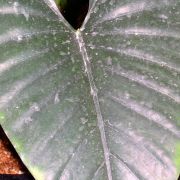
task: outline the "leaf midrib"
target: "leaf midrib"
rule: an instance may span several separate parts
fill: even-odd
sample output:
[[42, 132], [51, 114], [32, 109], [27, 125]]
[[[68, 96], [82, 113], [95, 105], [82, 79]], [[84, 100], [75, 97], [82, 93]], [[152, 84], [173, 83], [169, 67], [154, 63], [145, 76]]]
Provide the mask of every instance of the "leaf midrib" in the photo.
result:
[[[92, 4], [91, 8], [90, 8], [88, 13], [81, 28], [76, 31], [73, 30], [70, 26], [65, 20], [63, 21], [66, 26], [71, 29], [72, 33], [75, 33], [77, 42], [79, 47], [80, 53], [82, 57], [84, 66], [85, 72], [87, 75], [90, 87], [90, 90], [95, 108], [97, 119], [97, 124], [100, 132], [101, 140], [103, 148], [104, 156], [106, 167], [107, 172], [108, 180], [112, 180], [112, 176], [110, 158], [110, 152], [108, 146], [106, 137], [105, 132], [104, 123], [103, 119], [99, 102], [98, 93], [98, 91], [95, 84], [93, 75], [91, 67], [91, 63], [87, 53], [86, 47], [84, 41], [81, 30], [84, 30], [85, 26], [87, 22], [90, 17], [91, 12], [97, 1], [98, 0], [95, 0]], [[54, 1], [52, 0], [44, 0], [46, 4], [50, 7], [55, 14], [62, 20], [63, 18], [57, 7], [54, 6], [56, 6]]]
[[97, 119], [97, 124], [100, 132], [101, 140], [103, 148], [104, 156], [106, 167], [107, 172], [108, 180], [112, 180], [112, 176], [110, 158], [110, 152], [108, 146], [106, 137], [105, 132], [104, 123], [103, 119], [99, 102], [98, 93], [98, 91], [95, 84], [93, 75], [91, 67], [91, 63], [89, 58], [87, 52], [83, 38], [82, 34], [80, 30], [79, 29], [76, 33], [76, 40], [77, 40], [82, 57], [85, 69], [85, 74], [86, 72], [89, 82], [91, 95], [93, 99], [93, 101], [95, 108]]

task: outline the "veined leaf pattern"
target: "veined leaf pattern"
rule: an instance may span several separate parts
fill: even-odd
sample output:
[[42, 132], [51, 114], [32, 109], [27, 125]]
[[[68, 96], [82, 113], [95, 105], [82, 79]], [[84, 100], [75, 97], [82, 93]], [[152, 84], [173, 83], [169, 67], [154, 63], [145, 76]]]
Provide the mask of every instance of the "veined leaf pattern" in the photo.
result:
[[90, 1], [89, 12], [81, 29], [76, 31], [72, 29], [59, 12], [53, 0], [36, 1], [18, 0], [20, 1], [2, 0], [0, 4], [0, 20], [1, 24], [0, 33], [0, 122], [24, 162], [36, 179], [79, 179], [109, 180], [130, 179], [176, 179], [179, 171], [176, 155], [176, 150], [180, 143], [179, 113], [180, 105], [179, 79], [180, 75], [179, 53], [180, 45], [180, 23], [179, 4], [178, 0], [149, 1], [145, 0], [126, 0], [122, 1], [106, 0]]

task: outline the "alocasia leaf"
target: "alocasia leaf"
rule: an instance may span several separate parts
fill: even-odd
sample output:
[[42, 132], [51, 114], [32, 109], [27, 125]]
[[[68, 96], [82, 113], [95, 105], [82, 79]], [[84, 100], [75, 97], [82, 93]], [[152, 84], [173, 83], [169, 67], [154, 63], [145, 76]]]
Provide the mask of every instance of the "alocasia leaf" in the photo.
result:
[[180, 2], [176, 0], [118, 0], [91, 0], [88, 14], [81, 29], [76, 31], [65, 21], [52, 0], [15, 0], [0, 0], [0, 7], [0, 123], [25, 164], [36, 179], [85, 180], [117, 180], [122, 179], [127, 180], [142, 179], [155, 180], [159, 179], [176, 180], [180, 170], [180, 159], [179, 155], [180, 139], [180, 94], [179, 90], [180, 80], [180, 12]]

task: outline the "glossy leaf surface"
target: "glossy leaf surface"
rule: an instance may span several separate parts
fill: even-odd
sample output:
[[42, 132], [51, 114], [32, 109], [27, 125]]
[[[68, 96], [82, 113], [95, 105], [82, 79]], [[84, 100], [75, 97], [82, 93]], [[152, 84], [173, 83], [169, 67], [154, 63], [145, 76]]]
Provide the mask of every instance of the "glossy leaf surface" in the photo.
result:
[[179, 11], [180, 7], [178, 0], [154, 0], [150, 1], [144, 0], [124, 0], [120, 1], [106, 0], [90, 1], [89, 11], [81, 30], [74, 31], [59, 12], [53, 0], [35, 1], [22, 0], [16, 1], [8, 0], [1, 0], [0, 5], [0, 99], [0, 122], [22, 159], [36, 179], [86, 180], [152, 179], [161, 179], [176, 180], [180, 169], [180, 160], [178, 154], [178, 150], [180, 146], [180, 94], [179, 90], [180, 80], [180, 15]]

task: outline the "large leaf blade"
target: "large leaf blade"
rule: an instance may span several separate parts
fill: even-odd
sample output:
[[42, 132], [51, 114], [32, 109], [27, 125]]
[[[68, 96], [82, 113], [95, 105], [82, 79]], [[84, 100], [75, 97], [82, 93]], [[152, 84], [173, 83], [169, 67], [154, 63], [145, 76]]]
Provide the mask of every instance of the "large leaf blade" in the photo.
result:
[[[173, 160], [179, 140], [179, 124], [178, 120], [179, 112], [179, 72], [178, 61], [179, 55], [177, 50], [179, 45], [178, 23], [174, 16], [168, 14], [172, 8], [176, 12], [179, 6], [178, 1], [161, 1], [148, 3], [147, 1], [126, 1], [122, 2], [106, 1], [90, 2], [90, 11], [83, 26], [84, 32], [71, 30], [60, 14], [56, 10], [53, 1], [37, 2], [18, 1], [20, 4], [2, 1], [1, 20], [3, 24], [1, 43], [2, 60], [1, 67], [2, 72], [0, 81], [1, 85], [1, 123], [25, 163], [37, 179], [43, 178], [50, 179], [158, 179], [175, 179], [179, 170], [176, 170]], [[176, 19], [180, 16], [175, 13]], [[169, 21], [164, 17], [168, 16]]]

